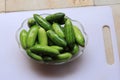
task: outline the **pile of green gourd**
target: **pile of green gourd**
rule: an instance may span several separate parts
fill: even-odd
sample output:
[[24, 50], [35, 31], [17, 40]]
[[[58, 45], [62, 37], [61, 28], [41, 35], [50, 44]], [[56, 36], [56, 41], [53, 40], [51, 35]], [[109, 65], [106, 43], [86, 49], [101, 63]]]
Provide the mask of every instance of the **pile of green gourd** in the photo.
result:
[[73, 24], [72, 23], [71, 19], [67, 18], [65, 14], [61, 12], [57, 12], [59, 13], [56, 13], [48, 15], [44, 18], [41, 15], [37, 14], [33, 14], [33, 17], [28, 19], [28, 24], [29, 30], [27, 31], [24, 29], [23, 28], [20, 32], [20, 43], [23, 49], [25, 50], [29, 57], [30, 57], [35, 60], [39, 61], [48, 62], [54, 62], [58, 63], [61, 62], [65, 62], [69, 60], [74, 56], [78, 54], [79, 50], [79, 46], [84, 47], [85, 47], [85, 39], [83, 34], [79, 28]]

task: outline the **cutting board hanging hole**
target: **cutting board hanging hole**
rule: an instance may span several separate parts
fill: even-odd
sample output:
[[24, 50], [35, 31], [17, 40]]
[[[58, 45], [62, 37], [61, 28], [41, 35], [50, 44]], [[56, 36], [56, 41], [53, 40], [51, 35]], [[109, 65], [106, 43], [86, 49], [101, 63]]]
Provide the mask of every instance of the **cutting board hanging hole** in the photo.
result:
[[103, 26], [103, 30], [104, 42], [105, 50], [106, 56], [106, 60], [107, 64], [111, 65], [114, 64], [114, 60], [113, 49], [111, 37], [110, 27], [108, 25], [104, 25], [106, 26]]

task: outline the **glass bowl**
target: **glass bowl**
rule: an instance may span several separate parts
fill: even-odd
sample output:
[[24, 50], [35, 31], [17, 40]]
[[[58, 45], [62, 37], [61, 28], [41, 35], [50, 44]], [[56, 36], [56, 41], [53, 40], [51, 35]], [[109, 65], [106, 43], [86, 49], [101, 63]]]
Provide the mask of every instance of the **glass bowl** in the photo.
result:
[[[26, 56], [28, 57], [26, 58], [32, 59], [32, 60], [41, 64], [45, 64], [56, 65], [64, 64], [72, 61], [78, 58], [84, 53], [84, 48], [85, 50], [88, 40], [88, 38], [86, 33], [84, 29], [84, 27], [79, 21], [75, 20], [72, 19], [66, 16], [68, 18], [72, 21], [72, 24], [77, 26], [77, 28], [78, 26], [81, 31], [85, 39], [85, 47], [78, 46], [80, 47], [78, 48], [80, 48], [78, 53], [77, 54], [72, 56], [72, 58], [66, 61], [62, 62], [57, 62], [53, 61], [51, 62], [37, 61], [28, 56], [25, 50], [22, 48], [19, 37], [21, 30], [25, 29], [27, 32], [29, 29], [28, 24], [27, 23], [29, 18], [25, 19], [21, 24], [19, 28], [16, 32], [16, 40], [18, 44], [20, 51]], [[48, 15], [50, 14], [39, 14], [44, 18]], [[31, 17], [30, 16], [30, 18], [31, 18]]]

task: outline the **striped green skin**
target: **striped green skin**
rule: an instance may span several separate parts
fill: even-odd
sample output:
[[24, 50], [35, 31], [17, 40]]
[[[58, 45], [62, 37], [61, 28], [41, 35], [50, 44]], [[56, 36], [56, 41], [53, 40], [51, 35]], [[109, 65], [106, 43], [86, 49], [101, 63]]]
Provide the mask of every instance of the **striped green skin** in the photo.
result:
[[48, 30], [47, 33], [48, 36], [52, 42], [59, 46], [64, 47], [67, 45], [66, 41], [58, 36], [54, 31], [50, 30]]
[[83, 47], [85, 46], [85, 40], [83, 35], [79, 28], [76, 26], [73, 27], [75, 35], [75, 39], [77, 43], [78, 44]]
[[59, 54], [59, 51], [56, 49], [49, 46], [45, 46], [37, 44], [38, 45], [35, 45], [29, 49], [34, 53], [38, 53], [36, 54], [42, 53], [46, 55], [53, 56], [55, 56]]
[[64, 38], [65, 36], [62, 30], [60, 25], [57, 23], [53, 23], [52, 27], [54, 31], [59, 37]]
[[65, 23], [64, 30], [65, 36], [66, 42], [67, 40], [67, 45], [71, 48], [73, 48], [75, 43], [75, 36], [72, 23], [70, 19], [67, 19]]
[[43, 17], [37, 14], [34, 14], [33, 16], [36, 22], [42, 27], [46, 30], [50, 30], [52, 28], [50, 23], [46, 21]]
[[27, 39], [27, 43], [26, 41], [27, 47], [28, 48], [32, 47], [35, 43], [36, 40], [39, 27], [40, 26], [35, 25], [31, 27], [28, 32]]
[[45, 46], [43, 45], [48, 45], [48, 41], [46, 31], [41, 27], [38, 31], [38, 38], [39, 44]]
[[79, 50], [79, 45], [75, 44], [75, 45], [71, 53], [74, 55], [78, 54]]
[[59, 13], [51, 14], [45, 17], [47, 18], [45, 18], [48, 22], [52, 23], [55, 22], [61, 24], [65, 23], [64, 22], [64, 18], [65, 14], [61, 12], [57, 12]]
[[27, 36], [27, 32], [24, 28], [20, 33], [20, 41], [22, 48], [26, 49], [27, 46], [26, 45]]
[[31, 52], [29, 48], [28, 50], [26, 50], [27, 53], [29, 57], [30, 57], [35, 60], [40, 61], [44, 60], [43, 59], [41, 56]]

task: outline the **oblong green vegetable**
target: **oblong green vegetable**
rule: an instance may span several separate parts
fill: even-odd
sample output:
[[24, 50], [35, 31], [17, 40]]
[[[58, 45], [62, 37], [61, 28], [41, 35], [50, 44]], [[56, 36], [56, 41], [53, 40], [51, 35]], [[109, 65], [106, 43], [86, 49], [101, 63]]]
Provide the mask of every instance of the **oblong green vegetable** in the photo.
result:
[[39, 44], [45, 46], [43, 45], [48, 45], [48, 41], [46, 31], [41, 27], [38, 31], [38, 38]]
[[72, 55], [71, 53], [67, 52], [57, 55], [57, 60], [61, 60], [64, 61], [71, 59]]
[[52, 29], [51, 28], [51, 24], [48, 22], [41, 16], [37, 14], [34, 14], [33, 16], [36, 22], [42, 27], [46, 30]]
[[27, 39], [27, 43], [26, 41], [27, 45], [27, 49], [28, 48], [32, 47], [35, 43], [35, 39], [36, 40], [39, 27], [40, 26], [35, 25], [31, 27], [28, 32]]
[[31, 18], [29, 18], [28, 21], [28, 26], [31, 27], [34, 25], [36, 25], [36, 22], [33, 17]]
[[73, 49], [71, 53], [74, 55], [78, 54], [79, 50], [79, 46], [76, 44], [75, 44]]
[[56, 49], [49, 46], [36, 45], [30, 48], [30, 50], [34, 53], [41, 53], [51, 56], [55, 56], [59, 54], [59, 51]]
[[75, 35], [75, 39], [78, 44], [83, 47], [85, 46], [85, 40], [83, 35], [79, 28], [76, 26], [73, 27]]
[[45, 18], [48, 22], [52, 23], [55, 22], [61, 24], [65, 23], [64, 22], [64, 18], [65, 14], [61, 12], [56, 12], [58, 13], [51, 14], [45, 17], [47, 18]]
[[20, 41], [22, 48], [26, 49], [27, 46], [26, 45], [27, 36], [27, 32], [24, 28], [20, 33]]
[[65, 23], [64, 30], [65, 34], [65, 38], [69, 47], [72, 48], [74, 47], [75, 41], [75, 36], [72, 23], [70, 19], [67, 19]]
[[59, 37], [56, 33], [51, 30], [48, 30], [47, 33], [48, 36], [51, 40], [53, 42], [57, 45], [60, 46], [65, 47], [67, 44], [65, 40]]
[[31, 52], [29, 48], [27, 51], [26, 49], [26, 51], [28, 55], [29, 56], [33, 59], [38, 61], [42, 61], [43, 59], [41, 56]]
[[60, 51], [64, 50], [62, 49], [64, 48], [59, 46], [53, 45], [51, 46], [49, 46], [56, 49]]
[[64, 38], [65, 36], [62, 30], [60, 25], [57, 23], [53, 23], [52, 27], [54, 31], [59, 37]]

